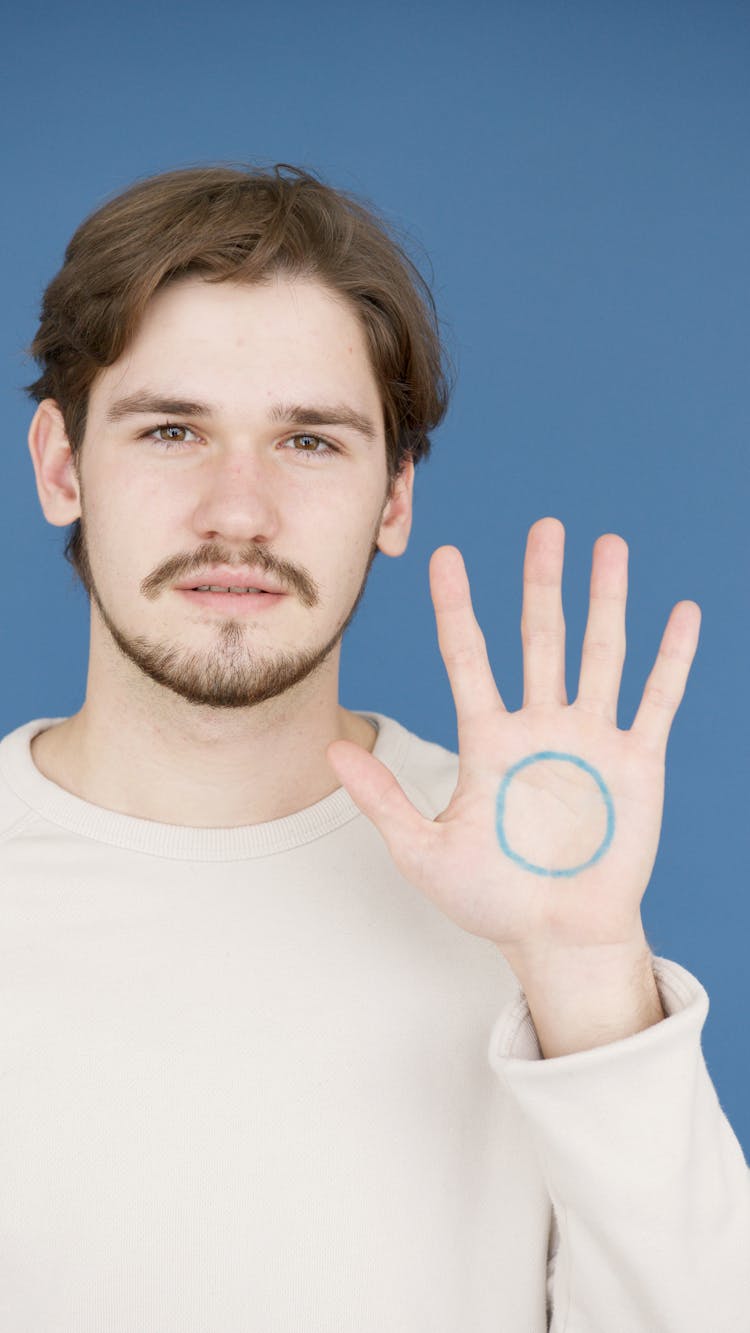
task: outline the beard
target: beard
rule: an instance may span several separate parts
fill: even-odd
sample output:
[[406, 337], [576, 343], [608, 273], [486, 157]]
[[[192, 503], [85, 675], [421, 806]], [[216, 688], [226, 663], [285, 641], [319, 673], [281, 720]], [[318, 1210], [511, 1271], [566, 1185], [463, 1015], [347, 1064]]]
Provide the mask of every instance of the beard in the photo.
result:
[[[246, 614], [217, 621], [215, 638], [209, 648], [186, 650], [172, 643], [126, 634], [108, 610], [96, 586], [90, 562], [83, 506], [74, 540], [68, 543], [74, 567], [90, 598], [92, 614], [97, 614], [120, 653], [148, 678], [189, 703], [214, 709], [248, 708], [285, 694], [318, 671], [336, 648], [353, 619], [362, 600], [378, 547], [375, 540], [387, 499], [371, 536], [368, 558], [355, 598], [344, 612], [334, 633], [323, 642], [295, 651], [259, 650], [250, 642], [251, 620]], [[298, 587], [301, 601], [307, 608], [319, 604], [318, 593], [308, 577], [295, 570], [283, 580], [292, 597]], [[268, 559], [263, 555], [258, 561], [249, 556], [247, 564], [264, 566]]]

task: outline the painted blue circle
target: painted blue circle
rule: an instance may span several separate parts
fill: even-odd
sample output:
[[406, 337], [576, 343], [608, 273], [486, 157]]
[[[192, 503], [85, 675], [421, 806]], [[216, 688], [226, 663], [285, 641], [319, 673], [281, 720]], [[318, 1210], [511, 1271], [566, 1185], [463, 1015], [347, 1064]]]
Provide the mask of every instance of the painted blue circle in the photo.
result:
[[[552, 877], [570, 877], [586, 869], [601, 858], [609, 846], [613, 838], [615, 822], [613, 802], [607, 787], [598, 771], [579, 757], [564, 752], [544, 751], [528, 756], [511, 767], [505, 775], [499, 788], [496, 805], [496, 831], [501, 848], [508, 857], [532, 873]], [[572, 763], [589, 773], [595, 780], [603, 796], [607, 813], [607, 825], [605, 835], [600, 846], [588, 861], [568, 869], [551, 869], [535, 865], [529, 862], [512, 850], [507, 841], [503, 828], [506, 793], [510, 783], [516, 774], [525, 767], [545, 760], [560, 760]]]

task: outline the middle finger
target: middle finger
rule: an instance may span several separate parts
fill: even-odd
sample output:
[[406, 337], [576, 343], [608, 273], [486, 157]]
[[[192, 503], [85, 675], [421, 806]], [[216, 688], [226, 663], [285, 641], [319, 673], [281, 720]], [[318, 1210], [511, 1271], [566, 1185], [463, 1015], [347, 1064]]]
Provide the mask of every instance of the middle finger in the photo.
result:
[[533, 524], [528, 533], [523, 575], [523, 600], [521, 621], [524, 685], [523, 705], [567, 704], [565, 680], [565, 625], [562, 603], [562, 576], [564, 556], [565, 529], [561, 521], [552, 517], [545, 517]]

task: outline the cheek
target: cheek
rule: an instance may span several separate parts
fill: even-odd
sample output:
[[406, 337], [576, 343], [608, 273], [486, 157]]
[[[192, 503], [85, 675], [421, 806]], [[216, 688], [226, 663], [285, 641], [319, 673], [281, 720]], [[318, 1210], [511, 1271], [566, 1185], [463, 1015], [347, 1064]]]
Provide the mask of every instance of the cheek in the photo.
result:
[[287, 503], [280, 507], [279, 516], [283, 528], [294, 544], [295, 533], [299, 534], [300, 545], [306, 545], [312, 550], [320, 549], [322, 543], [333, 546], [355, 567], [363, 553], [367, 552], [379, 528], [383, 509], [382, 494], [370, 480], [360, 477], [357, 485], [352, 478], [347, 486], [343, 478], [324, 487], [322, 477], [318, 485], [300, 489], [286, 496]]
[[363, 507], [358, 513], [342, 512], [317, 516], [317, 521], [304, 532], [289, 533], [288, 557], [291, 563], [306, 567], [316, 582], [322, 604], [338, 614], [344, 604], [350, 603], [359, 592], [379, 530], [379, 512], [366, 511]]
[[[174, 500], [167, 504], [163, 493], [152, 486], [135, 487], [124, 478], [112, 475], [95, 490], [86, 493], [85, 517], [86, 535], [92, 566], [96, 565], [103, 579], [132, 579], [134, 571], [139, 576], [146, 574], [168, 555], [182, 548], [169, 535], [180, 531], [174, 511]], [[190, 543], [183, 540], [183, 548], [190, 550]]]
[[338, 569], [350, 570], [353, 577], [358, 577], [367, 561], [372, 546], [377, 539], [381, 520], [381, 511], [373, 502], [373, 498], [368, 496], [367, 500], [341, 514], [336, 524], [329, 524], [328, 531], [338, 553]]

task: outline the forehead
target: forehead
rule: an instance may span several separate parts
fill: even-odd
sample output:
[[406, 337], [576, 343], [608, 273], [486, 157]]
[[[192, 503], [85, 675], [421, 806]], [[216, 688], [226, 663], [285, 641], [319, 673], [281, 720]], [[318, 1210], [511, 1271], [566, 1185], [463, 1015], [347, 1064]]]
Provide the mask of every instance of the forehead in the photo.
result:
[[310, 278], [293, 278], [277, 275], [261, 283], [241, 283], [234, 281], [211, 282], [195, 275], [175, 279], [155, 294], [149, 302], [139, 330], [139, 337], [149, 339], [167, 329], [179, 336], [200, 338], [206, 334], [236, 336], [240, 345], [261, 343], [270, 337], [320, 341], [324, 338], [351, 343], [352, 352], [366, 349], [364, 334], [354, 307], [343, 295]]
[[277, 276], [261, 283], [209, 282], [195, 274], [172, 281], [151, 299], [133, 339], [118, 361], [101, 372], [93, 392], [103, 404], [147, 378], [178, 379], [187, 397], [247, 401], [247, 395], [261, 393], [270, 399], [305, 396], [328, 387], [358, 398], [360, 408], [379, 412], [380, 397], [365, 334], [352, 303], [317, 280]]

